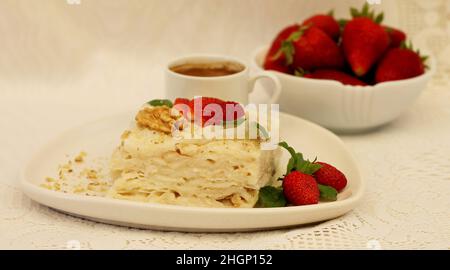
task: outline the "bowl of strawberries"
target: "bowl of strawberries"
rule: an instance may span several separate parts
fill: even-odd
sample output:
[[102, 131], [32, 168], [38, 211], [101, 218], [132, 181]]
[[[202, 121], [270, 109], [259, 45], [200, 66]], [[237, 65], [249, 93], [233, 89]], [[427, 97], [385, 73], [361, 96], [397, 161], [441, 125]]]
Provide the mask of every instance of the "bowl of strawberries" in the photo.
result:
[[[271, 45], [257, 49], [252, 56], [252, 68], [257, 71], [266, 70], [272, 71], [280, 80], [283, 90], [279, 101], [281, 110], [302, 117], [339, 132], [355, 132], [371, 129], [390, 122], [398, 117], [413, 103], [430, 80], [434, 65], [431, 58], [421, 55], [419, 51], [414, 49], [403, 31], [382, 24], [383, 13], [377, 14], [366, 3], [361, 10], [351, 9], [351, 19], [336, 20], [332, 14], [320, 14], [312, 16], [301, 23], [287, 26], [278, 33]], [[263, 83], [263, 87], [270, 86]]]

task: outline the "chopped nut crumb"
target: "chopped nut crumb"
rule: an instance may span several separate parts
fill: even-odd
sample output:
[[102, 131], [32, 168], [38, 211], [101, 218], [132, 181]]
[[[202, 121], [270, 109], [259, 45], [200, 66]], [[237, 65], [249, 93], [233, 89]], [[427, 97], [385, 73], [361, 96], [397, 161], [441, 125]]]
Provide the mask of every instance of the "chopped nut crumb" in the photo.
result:
[[76, 187], [73, 191], [74, 193], [78, 193], [85, 192], [85, 188], [84, 188], [80, 186]]
[[132, 131], [127, 130], [123, 132], [121, 136], [121, 139], [124, 140], [128, 138], [131, 132]]
[[91, 169], [92, 170], [88, 170], [86, 174], [86, 177], [89, 179], [93, 180], [97, 179], [97, 173], [96, 171]]
[[59, 183], [55, 183], [54, 186], [53, 186], [56, 191], [59, 191], [60, 189], [61, 188]]
[[80, 162], [87, 154], [81, 151], [78, 156], [73, 158], [66, 163], [59, 165], [56, 177], [46, 177], [40, 186], [49, 190], [65, 193], [72, 193], [81, 194], [89, 196], [104, 196], [107, 191], [108, 191], [111, 184], [109, 177], [103, 174], [101, 167], [107, 164], [100, 164], [106, 161], [106, 160], [96, 160], [96, 162], [92, 163], [84, 161], [85, 162]]
[[45, 181], [46, 179], [46, 182], [55, 182], [56, 180], [55, 179], [50, 177], [46, 177]]
[[47, 184], [41, 184], [40, 186], [47, 189], [52, 190], [52, 186], [51, 186]]
[[84, 161], [84, 158], [87, 154], [86, 153], [82, 151], [82, 152], [79, 153], [74, 159], [75, 162], [80, 163]]

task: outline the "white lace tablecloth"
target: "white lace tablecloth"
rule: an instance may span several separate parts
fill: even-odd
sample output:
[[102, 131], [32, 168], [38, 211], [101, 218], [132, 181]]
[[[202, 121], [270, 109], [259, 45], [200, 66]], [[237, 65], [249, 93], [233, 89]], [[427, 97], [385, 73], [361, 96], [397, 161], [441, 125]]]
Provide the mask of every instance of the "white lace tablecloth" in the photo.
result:
[[[81, 0], [80, 5], [68, 5], [64, 0], [34, 1], [11, 0], [0, 3], [0, 32], [2, 36], [0, 70], [0, 249], [64, 249], [70, 247], [89, 249], [301, 249], [345, 248], [422, 249], [427, 248], [450, 249], [450, 81], [448, 76], [450, 72], [450, 1], [383, 1], [381, 6], [386, 12], [388, 22], [406, 29], [413, 38], [417, 47], [425, 48], [432, 52], [438, 63], [438, 69], [431, 83], [414, 105], [396, 121], [373, 132], [341, 137], [358, 159], [367, 187], [365, 198], [359, 207], [342, 217], [325, 222], [291, 229], [249, 233], [181, 233], [134, 229], [92, 222], [59, 213], [31, 201], [22, 194], [18, 185], [18, 173], [32, 152], [61, 131], [90, 120], [138, 106], [142, 101], [162, 95], [162, 66], [171, 57], [193, 51], [205, 51], [229, 54], [246, 59], [252, 49], [269, 41], [278, 28], [333, 3], [312, 4], [302, 1], [287, 0], [236, 1], [171, 1], [167, 7], [160, 1], [95, 1]], [[360, 5], [361, 1], [344, 2], [336, 9], [339, 16], [352, 4]], [[178, 21], [172, 22], [167, 19], [175, 15]], [[302, 10], [292, 11], [300, 4], [304, 6]]]

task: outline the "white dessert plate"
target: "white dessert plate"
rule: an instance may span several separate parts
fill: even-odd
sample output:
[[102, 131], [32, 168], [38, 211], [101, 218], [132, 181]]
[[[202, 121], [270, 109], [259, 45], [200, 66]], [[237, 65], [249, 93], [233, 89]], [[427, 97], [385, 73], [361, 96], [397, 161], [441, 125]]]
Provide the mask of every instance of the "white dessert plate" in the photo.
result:
[[[109, 157], [113, 150], [119, 142], [121, 133], [127, 128], [134, 113], [124, 113], [80, 126], [62, 134], [45, 146], [35, 154], [20, 174], [22, 187], [25, 194], [35, 201], [52, 208], [73, 215], [100, 222], [133, 227], [177, 231], [188, 231], [203, 232], [207, 231], [222, 232], [263, 230], [287, 227], [328, 220], [342, 215], [353, 209], [362, 198], [364, 187], [356, 162], [341, 140], [331, 132], [313, 123], [291, 115], [280, 113], [280, 131], [281, 139], [286, 141], [298, 151], [304, 152], [305, 157], [313, 159], [317, 156], [319, 160], [333, 164], [347, 175], [348, 185], [339, 195], [337, 201], [320, 203], [315, 205], [275, 208], [258, 208], [242, 209], [189, 207], [136, 202], [100, 197], [71, 194], [49, 190], [40, 186], [46, 177], [54, 174], [58, 164], [62, 164], [67, 159], [67, 155], [72, 155], [84, 150], [90, 155]], [[284, 167], [289, 157], [284, 150], [280, 166]]]

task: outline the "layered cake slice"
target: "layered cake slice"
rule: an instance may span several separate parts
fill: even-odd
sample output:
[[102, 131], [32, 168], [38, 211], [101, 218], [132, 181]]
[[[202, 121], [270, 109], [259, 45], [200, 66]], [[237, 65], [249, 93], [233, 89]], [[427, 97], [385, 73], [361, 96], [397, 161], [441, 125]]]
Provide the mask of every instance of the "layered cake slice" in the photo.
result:
[[[234, 207], [238, 208], [253, 207], [257, 201], [259, 189], [271, 182], [274, 175], [279, 154], [279, 150], [261, 150], [264, 138], [212, 138], [203, 136], [187, 137], [174, 135], [174, 130], [187, 130], [191, 128], [185, 123], [181, 125], [177, 124], [180, 119], [188, 119], [185, 111], [181, 112], [165, 102], [155, 106], [149, 105], [143, 107], [136, 116], [133, 127], [123, 133], [120, 144], [114, 151], [111, 161], [111, 170], [114, 183], [108, 195], [115, 198], [148, 202], [188, 206], [213, 207]], [[200, 132], [206, 128], [200, 124]], [[204, 117], [200, 122], [205, 123]]]

